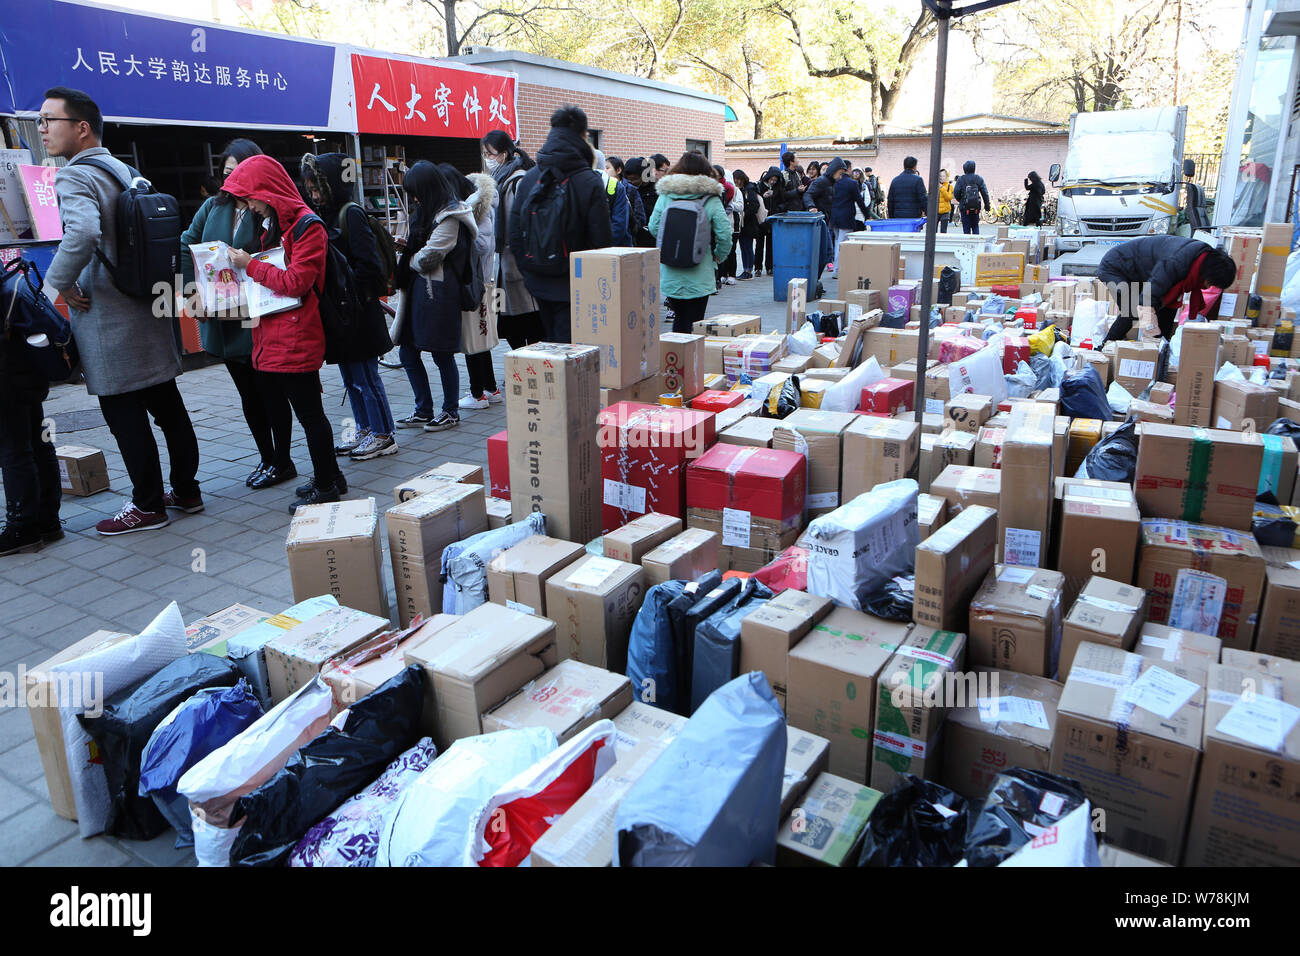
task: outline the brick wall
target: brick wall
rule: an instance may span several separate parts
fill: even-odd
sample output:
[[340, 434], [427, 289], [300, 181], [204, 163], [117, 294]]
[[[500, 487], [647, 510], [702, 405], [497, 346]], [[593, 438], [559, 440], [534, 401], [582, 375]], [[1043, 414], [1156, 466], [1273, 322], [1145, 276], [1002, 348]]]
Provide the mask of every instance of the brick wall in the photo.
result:
[[560, 106], [570, 104], [580, 106], [587, 114], [590, 127], [601, 131], [600, 146], [603, 153], [624, 158], [661, 153], [674, 160], [685, 151], [685, 140], [690, 139], [710, 142], [710, 157], [716, 164], [725, 160], [724, 119], [721, 113], [686, 109], [612, 96], [520, 83], [518, 90], [519, 125], [522, 132], [521, 144], [532, 156], [545, 141], [551, 113]]

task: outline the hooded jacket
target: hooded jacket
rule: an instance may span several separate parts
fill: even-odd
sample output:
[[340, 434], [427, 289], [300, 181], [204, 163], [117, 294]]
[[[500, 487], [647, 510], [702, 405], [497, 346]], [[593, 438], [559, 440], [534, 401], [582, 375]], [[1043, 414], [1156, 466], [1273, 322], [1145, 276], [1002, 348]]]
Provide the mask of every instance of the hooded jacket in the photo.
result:
[[1045, 185], [1035, 172], [1025, 179], [1025, 185], [1027, 193], [1022, 219], [1022, 225], [1041, 225], [1042, 213], [1042, 207], [1046, 189]]
[[473, 254], [478, 257], [485, 285], [485, 292], [476, 310], [462, 312], [462, 347], [467, 356], [489, 351], [498, 344], [493, 298], [489, 285], [495, 274], [497, 185], [492, 176], [476, 173], [467, 177], [476, 189], [466, 201], [474, 218], [478, 232], [473, 247]]
[[432, 352], [456, 352], [462, 350], [462, 311], [460, 307], [460, 291], [455, 279], [443, 269], [447, 259], [456, 247], [462, 231], [468, 235], [466, 246], [471, 256], [478, 231], [471, 205], [455, 200], [435, 215], [428, 241], [410, 257], [411, 278], [402, 299], [402, 317], [399, 343]]
[[913, 170], [905, 170], [892, 180], [887, 193], [887, 218], [909, 219], [926, 217], [928, 197], [923, 178]]
[[594, 154], [580, 134], [567, 127], [551, 127], [545, 145], [537, 153], [537, 166], [527, 172], [519, 184], [509, 219], [509, 244], [524, 278], [524, 285], [534, 297], [553, 302], [567, 302], [569, 298], [569, 281], [567, 269], [563, 275], [544, 275], [530, 270], [526, 261], [521, 214], [523, 204], [538, 182], [543, 170], [549, 169], [568, 182], [568, 219], [570, 226], [565, 238], [566, 259], [570, 252], [611, 246], [612, 242], [608, 201], [604, 198], [604, 182], [592, 166]]
[[1161, 324], [1171, 325], [1179, 307], [1169, 308], [1163, 304], [1171, 289], [1187, 278], [1197, 258], [1212, 247], [1198, 239], [1169, 235], [1156, 235], [1131, 240], [1111, 248], [1102, 258], [1098, 267], [1097, 278], [1105, 283], [1115, 283], [1139, 290], [1130, 310], [1134, 315], [1138, 305], [1154, 308]]
[[716, 288], [714, 261], [720, 263], [725, 260], [731, 251], [733, 243], [731, 218], [722, 201], [724, 191], [723, 184], [710, 176], [673, 174], [661, 178], [655, 186], [662, 201], [657, 203], [649, 221], [649, 231], [658, 238], [661, 220], [668, 204], [675, 200], [705, 197], [704, 210], [711, 222], [713, 258], [706, 257], [692, 268], [676, 268], [661, 263], [661, 291], [664, 296], [679, 299], [691, 299], [709, 296]]
[[[293, 309], [263, 317], [253, 329], [253, 363], [256, 370], [270, 372], [316, 372], [324, 362], [326, 342], [319, 312], [317, 289], [323, 288], [326, 269], [328, 236], [325, 228], [318, 224], [309, 225], [294, 239], [295, 225], [311, 213], [282, 165], [270, 156], [256, 155], [239, 164], [224, 183], [223, 190], [238, 198], [253, 199], [267, 203], [274, 212], [287, 268], [281, 269], [257, 260], [250, 261], [247, 272], [252, 280], [280, 294], [300, 298], [303, 304]], [[262, 246], [266, 250], [274, 245], [269, 234], [264, 234]]]
[[836, 171], [848, 168], [841, 158], [836, 157], [826, 164], [824, 171], [809, 185], [804, 195], [804, 204], [807, 209], [821, 211], [825, 217], [828, 224], [831, 223], [834, 203], [835, 182], [833, 178]]
[[975, 173], [976, 164], [972, 161], [967, 160], [963, 166], [963, 175], [958, 177], [954, 184], [954, 201], [957, 208], [965, 213], [964, 193], [968, 184], [974, 185], [978, 189], [983, 201], [983, 208], [987, 211], [992, 207], [985, 182], [981, 176]]
[[832, 213], [829, 224], [835, 229], [848, 230], [858, 228], [857, 223], [868, 218], [867, 208], [863, 200], [862, 189], [856, 180], [847, 174], [833, 185]]

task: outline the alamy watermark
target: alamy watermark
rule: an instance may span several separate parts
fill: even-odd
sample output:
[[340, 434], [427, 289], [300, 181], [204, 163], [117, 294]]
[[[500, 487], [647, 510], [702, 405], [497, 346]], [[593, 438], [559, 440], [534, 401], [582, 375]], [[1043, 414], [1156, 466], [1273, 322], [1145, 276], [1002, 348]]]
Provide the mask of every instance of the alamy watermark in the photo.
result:
[[38, 672], [38, 679], [28, 680], [32, 672], [25, 665], [19, 664], [16, 671], [0, 671], [0, 710], [18, 707], [47, 708], [68, 708], [92, 718], [102, 716], [104, 701], [104, 675], [102, 671], [70, 671]]

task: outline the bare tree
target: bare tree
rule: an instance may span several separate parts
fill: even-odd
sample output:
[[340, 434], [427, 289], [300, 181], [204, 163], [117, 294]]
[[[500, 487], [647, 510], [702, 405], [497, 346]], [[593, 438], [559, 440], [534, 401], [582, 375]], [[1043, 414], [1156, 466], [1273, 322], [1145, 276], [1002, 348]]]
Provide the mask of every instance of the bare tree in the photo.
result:
[[[541, 0], [511, 5], [481, 6], [469, 0], [421, 0], [440, 14], [446, 40], [447, 56], [458, 56], [464, 46], [472, 42], [488, 45], [519, 36], [534, 38], [545, 32], [542, 22], [547, 14], [580, 12], [577, 8], [566, 3]], [[470, 11], [474, 15], [463, 23], [457, 9]]]
[[753, 51], [749, 40], [742, 40], [740, 47], [741, 62], [738, 69], [728, 64], [729, 54], [720, 51], [716, 59], [708, 59], [693, 52], [687, 52], [686, 57], [694, 64], [715, 74], [736, 89], [744, 99], [754, 118], [753, 135], [755, 139], [763, 139], [766, 105], [773, 100], [790, 94], [789, 89], [763, 93], [760, 88], [763, 84], [760, 78], [765, 69]]

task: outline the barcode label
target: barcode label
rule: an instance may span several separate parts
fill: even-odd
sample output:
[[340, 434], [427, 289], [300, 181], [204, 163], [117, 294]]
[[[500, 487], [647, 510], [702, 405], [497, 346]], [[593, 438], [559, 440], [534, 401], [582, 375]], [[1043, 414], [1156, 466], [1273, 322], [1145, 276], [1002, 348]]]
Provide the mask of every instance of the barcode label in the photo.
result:
[[609, 479], [604, 479], [603, 500], [604, 504], [626, 511], [645, 512], [645, 489]]

